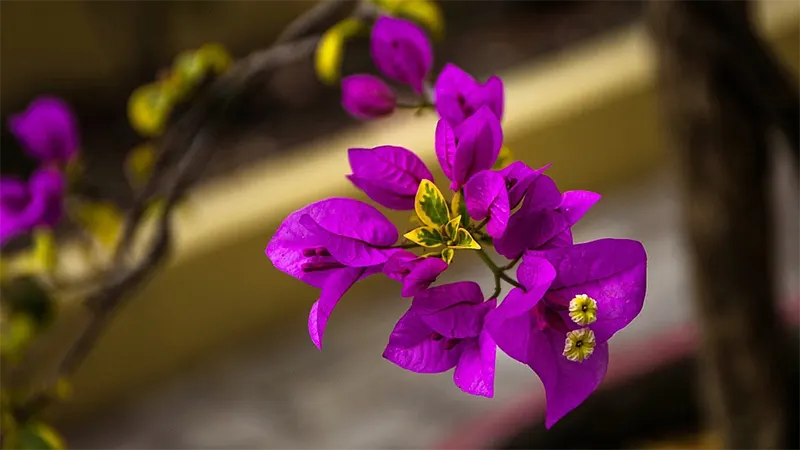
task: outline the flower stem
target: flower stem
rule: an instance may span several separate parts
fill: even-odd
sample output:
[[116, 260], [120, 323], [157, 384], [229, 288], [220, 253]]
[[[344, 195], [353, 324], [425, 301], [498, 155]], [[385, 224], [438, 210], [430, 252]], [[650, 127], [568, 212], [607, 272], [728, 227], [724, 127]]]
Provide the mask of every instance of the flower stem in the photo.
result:
[[[515, 280], [504, 273], [507, 266], [501, 267], [497, 266], [491, 259], [484, 249], [477, 249], [477, 254], [492, 272], [495, 279], [495, 290], [493, 294], [490, 298], [497, 298], [502, 291], [500, 280], [502, 280], [513, 286], [523, 289], [525, 288]], [[515, 260], [512, 264], [516, 264]]]
[[501, 267], [501, 268], [503, 271], [507, 271], [511, 269], [521, 260], [522, 256], [519, 256], [510, 262], [506, 265]]

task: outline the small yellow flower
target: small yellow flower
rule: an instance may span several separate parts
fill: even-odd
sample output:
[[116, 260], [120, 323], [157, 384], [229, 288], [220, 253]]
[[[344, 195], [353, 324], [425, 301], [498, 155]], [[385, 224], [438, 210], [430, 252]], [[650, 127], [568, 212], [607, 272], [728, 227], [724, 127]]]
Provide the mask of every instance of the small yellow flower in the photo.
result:
[[587, 328], [567, 332], [563, 354], [570, 361], [580, 363], [590, 357], [593, 352], [596, 345], [595, 335], [591, 330]]
[[586, 294], [581, 294], [576, 296], [569, 302], [569, 316], [572, 321], [579, 325], [584, 326], [594, 323], [597, 319], [597, 302]]

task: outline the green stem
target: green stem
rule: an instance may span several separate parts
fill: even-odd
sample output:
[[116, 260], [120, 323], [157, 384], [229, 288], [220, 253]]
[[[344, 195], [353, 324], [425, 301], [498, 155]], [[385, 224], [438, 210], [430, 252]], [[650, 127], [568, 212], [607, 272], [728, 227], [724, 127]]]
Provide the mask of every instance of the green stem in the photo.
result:
[[498, 266], [494, 263], [484, 249], [477, 249], [477, 254], [492, 272], [495, 279], [495, 290], [493, 294], [490, 298], [497, 298], [500, 294], [502, 290], [500, 280], [502, 280], [513, 286], [523, 289], [525, 288], [515, 280], [504, 273], [505, 269]]
[[522, 256], [519, 256], [506, 265], [501, 267], [501, 268], [503, 271], [507, 271], [511, 269], [521, 260]]

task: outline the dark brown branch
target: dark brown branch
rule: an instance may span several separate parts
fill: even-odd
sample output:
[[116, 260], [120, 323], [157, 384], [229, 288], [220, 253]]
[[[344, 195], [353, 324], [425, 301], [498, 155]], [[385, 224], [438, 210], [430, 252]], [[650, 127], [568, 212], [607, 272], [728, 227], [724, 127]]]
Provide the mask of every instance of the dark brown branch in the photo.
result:
[[796, 102], [796, 92], [785, 92], [790, 85], [779, 86], [775, 67], [754, 67], [769, 65], [748, 21], [747, 1], [685, 2], [650, 0], [647, 18], [656, 44], [666, 117], [683, 173], [685, 227], [691, 247], [697, 309], [702, 339], [701, 369], [706, 403], [712, 426], [724, 437], [724, 448], [787, 448], [787, 402], [795, 400], [787, 398], [786, 342], [778, 318], [773, 269], [773, 245], [768, 183], [768, 126], [776, 120], [781, 101]]

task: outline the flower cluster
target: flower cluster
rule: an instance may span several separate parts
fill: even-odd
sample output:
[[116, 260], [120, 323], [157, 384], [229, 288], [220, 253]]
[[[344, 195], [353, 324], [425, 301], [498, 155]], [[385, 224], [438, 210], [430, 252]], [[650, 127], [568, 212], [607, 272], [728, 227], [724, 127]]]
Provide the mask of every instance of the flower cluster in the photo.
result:
[[[491, 77], [483, 84], [453, 64], [445, 65], [432, 86], [428, 83], [433, 62], [432, 47], [423, 30], [411, 22], [383, 15], [375, 21], [371, 35], [372, 58], [384, 77], [407, 86], [420, 98], [419, 106], [435, 108], [440, 118], [433, 134], [437, 159], [454, 195], [449, 202], [433, 182], [433, 174], [418, 156], [406, 148], [388, 145], [347, 151], [352, 173], [346, 177], [376, 203], [391, 210], [414, 210], [417, 224], [398, 244], [399, 230], [375, 207], [354, 199], [332, 198], [313, 203], [289, 215], [271, 239], [265, 253], [279, 270], [322, 290], [309, 315], [309, 330], [313, 343], [321, 348], [324, 331], [333, 308], [351, 286], [370, 275], [382, 274], [402, 284], [402, 296], [414, 299], [389, 336], [383, 357], [404, 369], [420, 373], [440, 373], [454, 368], [454, 384], [469, 394], [493, 397], [496, 347], [531, 368], [544, 383], [548, 404], [546, 426], [551, 426], [590, 395], [603, 380], [608, 360], [608, 339], [631, 322], [644, 306], [647, 255], [639, 241], [607, 239], [574, 244], [571, 229], [601, 197], [590, 191], [560, 191], [544, 168], [534, 169], [519, 161], [497, 166], [503, 143], [504, 88], [501, 78]], [[358, 119], [383, 117], [393, 112], [397, 104], [395, 91], [379, 77], [360, 73], [342, 79], [342, 105]], [[474, 251], [487, 265], [495, 276], [495, 292], [486, 299], [477, 282], [466, 281], [432, 286], [449, 265], [456, 251]], [[488, 244], [511, 262], [498, 267], [483, 249]], [[500, 302], [502, 280], [513, 287]], [[515, 278], [507, 274], [518, 264]]]

